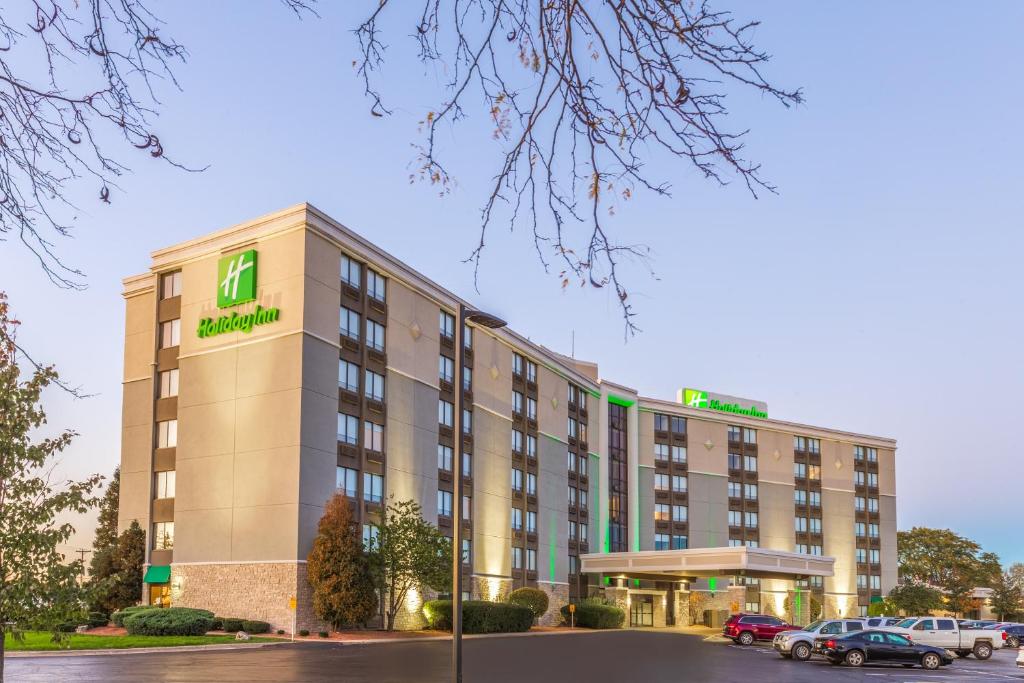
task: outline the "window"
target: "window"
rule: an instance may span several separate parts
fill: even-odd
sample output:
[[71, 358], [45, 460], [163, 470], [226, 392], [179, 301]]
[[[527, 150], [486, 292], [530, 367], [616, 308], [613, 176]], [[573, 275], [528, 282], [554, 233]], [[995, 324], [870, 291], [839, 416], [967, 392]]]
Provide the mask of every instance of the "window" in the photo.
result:
[[880, 551], [877, 549], [871, 549], [869, 552], [870, 563], [875, 564], [880, 564]]
[[522, 553], [523, 549], [520, 547], [512, 547], [512, 569], [518, 570], [522, 570], [523, 566], [523, 560]]
[[672, 475], [672, 491], [676, 493], [686, 493], [688, 489], [688, 480], [686, 476], [678, 475]]
[[159, 397], [162, 398], [177, 396], [179, 387], [179, 369], [173, 369], [159, 373], [160, 387], [160, 392]]
[[472, 506], [472, 496], [463, 495], [462, 500], [462, 508], [461, 513], [463, 521], [467, 521], [471, 520]]
[[757, 457], [750, 455], [744, 455], [743, 462], [744, 460], [744, 469], [748, 472], [757, 472]]
[[744, 484], [744, 499], [752, 501], [756, 501], [758, 497], [758, 486], [755, 484]]
[[821, 506], [821, 493], [818, 491], [809, 491], [809, 503], [811, 507], [820, 508]]
[[863, 548], [856, 548], [856, 562], [860, 564], [867, 563], [867, 550]]
[[656, 551], [667, 550], [670, 548], [670, 535], [666, 534], [656, 533], [654, 540], [654, 548]]
[[673, 416], [670, 419], [671, 431], [675, 434], [681, 435], [686, 433], [686, 419], [682, 417]]
[[688, 537], [684, 535], [672, 535], [672, 549], [675, 550], [687, 549], [688, 545]]
[[439, 358], [439, 380], [445, 382], [452, 383], [454, 378], [454, 360], [442, 355]]
[[370, 421], [364, 421], [363, 442], [363, 447], [368, 450], [383, 453], [384, 451], [384, 426]]
[[808, 444], [808, 451], [813, 454], [820, 454], [820, 440], [811, 438], [807, 440]]
[[383, 303], [386, 299], [386, 278], [381, 275], [372, 269], [367, 269], [367, 292], [370, 297]]
[[437, 459], [438, 469], [443, 471], [452, 472], [452, 467], [453, 449], [450, 447], [442, 444], [438, 444], [437, 451]]
[[339, 359], [339, 366], [338, 377], [339, 387], [352, 392], [358, 392], [359, 388], [359, 365], [343, 360]]
[[587, 404], [587, 395], [583, 390], [579, 390], [578, 397], [578, 405], [581, 410], [586, 410]]
[[728, 453], [728, 468], [731, 470], [739, 470], [741, 467], [741, 462], [742, 456], [738, 454], [734, 453]]
[[586, 455], [579, 455], [579, 475], [585, 477], [588, 473], [588, 463]]
[[819, 518], [809, 518], [809, 527], [810, 533], [815, 534], [821, 534], [822, 530], [822, 520]]
[[577, 489], [572, 486], [567, 486], [568, 494], [568, 502], [569, 506], [575, 507], [577, 504]]
[[512, 488], [513, 492], [522, 492], [523, 490], [524, 480], [523, 471], [514, 467], [511, 471], [512, 479]]
[[756, 444], [757, 442], [756, 434], [757, 434], [756, 430], [748, 428], [743, 428], [743, 439], [744, 443], [749, 444]]
[[856, 461], [864, 461], [864, 447], [860, 446], [854, 446], [854, 457]]
[[654, 507], [654, 519], [658, 522], [667, 522], [670, 520], [671, 508], [669, 504], [656, 503]]
[[577, 540], [577, 526], [576, 522], [568, 521], [567, 526], [567, 532], [569, 540]]
[[359, 421], [357, 417], [338, 412], [338, 441], [344, 443], [351, 445], [358, 445], [358, 433]]
[[805, 463], [798, 463], [794, 463], [794, 477], [798, 479], [806, 479], [807, 471], [807, 467]]
[[858, 486], [863, 486], [865, 483], [865, 473], [862, 471], [854, 471], [855, 485]]
[[807, 518], [803, 517], [794, 517], [794, 528], [796, 532], [801, 533], [806, 533], [808, 524], [807, 523]]
[[181, 295], [182, 283], [182, 274], [180, 270], [175, 272], [161, 275], [161, 298], [166, 299]]
[[728, 496], [731, 498], [740, 498], [742, 495], [742, 484], [738, 482], [729, 481], [728, 484]]
[[442, 338], [453, 339], [454, 337], [454, 332], [455, 320], [453, 316], [445, 311], [441, 310], [439, 314], [439, 331]]
[[517, 453], [522, 453], [523, 449], [523, 434], [521, 431], [513, 429], [511, 435], [512, 433], [512, 450]]
[[748, 528], [756, 528], [758, 525], [758, 512], [744, 512], [744, 525]]
[[358, 341], [360, 338], [360, 316], [357, 312], [345, 307], [340, 307], [340, 335]]
[[174, 521], [168, 522], [158, 522], [153, 525], [153, 550], [172, 550], [174, 545]]
[[365, 502], [374, 503], [381, 503], [383, 494], [383, 475], [364, 472], [363, 477], [363, 498]]
[[747, 540], [742, 544], [746, 547], [751, 548], [758, 548], [760, 543], [756, 540]]
[[463, 367], [463, 379], [462, 383], [463, 387], [463, 390], [468, 392], [472, 390], [472, 368], [467, 367]]
[[157, 423], [157, 448], [169, 448], [176, 447], [177, 443], [177, 419], [173, 420], [163, 421]]
[[536, 531], [537, 513], [534, 511], [527, 511], [526, 516], [526, 529], [527, 533], [535, 535]]
[[670, 447], [666, 444], [654, 444], [654, 459], [661, 462], [668, 462], [669, 458], [669, 453]]
[[161, 345], [161, 349], [179, 346], [180, 342], [180, 319], [174, 319], [160, 324]]
[[462, 476], [468, 478], [472, 477], [472, 457], [470, 452], [463, 451], [462, 456]]
[[579, 503], [581, 508], [585, 510], [588, 506], [588, 492], [584, 489], [579, 489]]
[[534, 572], [537, 570], [537, 551], [534, 549], [527, 549], [526, 553], [527, 563], [527, 571]]
[[744, 544], [741, 539], [730, 538], [728, 541], [728, 547], [740, 547]]
[[661, 414], [654, 414], [654, 429], [657, 431], [669, 431], [669, 419], [667, 415]]
[[742, 526], [742, 512], [735, 510], [728, 510], [728, 525], [731, 527], [738, 527]]
[[880, 576], [876, 575], [870, 575], [870, 588], [873, 590], [880, 590]]
[[537, 379], [537, 366], [534, 362], [527, 360], [526, 363], [527, 377], [527, 381], [532, 383], [536, 383]]
[[[823, 550], [821, 545], [810, 545], [810, 555], [821, 556], [823, 555]], [[815, 583], [815, 579], [817, 579], [816, 585], [821, 585], [821, 577], [811, 577], [813, 586]]]
[[760, 602], [755, 602], [747, 601], [745, 604], [745, 610], [749, 612], [755, 612], [755, 613], [760, 611]]
[[512, 508], [512, 514], [511, 519], [512, 529], [516, 531], [521, 531], [523, 524], [523, 513], [522, 509], [518, 508]]
[[338, 467], [336, 477], [336, 488], [349, 498], [357, 498], [357, 492], [358, 472], [354, 469], [345, 467]]
[[806, 505], [807, 501], [807, 491], [803, 489], [794, 489], [794, 503], [797, 505]]
[[528, 458], [535, 459], [537, 456], [537, 441], [535, 436], [528, 434], [526, 436], [526, 447], [527, 445], [526, 453]]
[[471, 564], [471, 539], [462, 538], [462, 564]]
[[806, 451], [806, 441], [805, 437], [798, 436], [794, 436], [793, 440], [793, 444], [794, 450], [799, 451]]
[[866, 525], [861, 522], [855, 522], [855, 535], [858, 537], [866, 537]]
[[583, 543], [588, 542], [588, 525], [582, 521], [579, 525], [579, 540]]
[[443, 400], [439, 400], [438, 405], [438, 423], [451, 429], [453, 426], [453, 415], [454, 407], [453, 403]]
[[513, 414], [521, 415], [523, 412], [524, 395], [521, 392], [513, 390]]
[[528, 496], [535, 496], [537, 493], [537, 478], [535, 474], [531, 473], [527, 473], [526, 482], [526, 492]]
[[452, 492], [439, 490], [437, 494], [437, 515], [445, 517], [451, 517], [452, 513]]
[[385, 349], [385, 326], [367, 318], [366, 325], [366, 337], [367, 343], [370, 348], [383, 353]]
[[876, 523], [870, 523], [868, 526], [869, 532], [869, 536], [872, 538], [879, 538], [879, 525]]
[[365, 370], [365, 387], [364, 392], [366, 397], [373, 400], [380, 401], [384, 401], [385, 381], [384, 376], [371, 370]]
[[808, 465], [807, 471], [808, 475], [808, 479], [814, 481], [820, 480], [821, 476], [820, 467], [819, 465]]
[[462, 413], [461, 428], [463, 434], [472, 434], [472, 422], [473, 414], [471, 409], [463, 409]]
[[571, 438], [576, 438], [578, 434], [578, 424], [576, 420], [572, 417], [568, 418], [567, 429], [568, 436]]
[[867, 582], [868, 578], [867, 575], [859, 574], [857, 576], [857, 589], [867, 589]]
[[855, 498], [855, 510], [862, 513], [866, 508], [866, 499], [860, 495]]
[[527, 397], [527, 418], [535, 421], [537, 417], [537, 403], [535, 399]]
[[576, 468], [577, 456], [573, 453], [567, 451], [567, 467], [568, 471], [572, 472], [576, 472]]
[[463, 345], [465, 349], [472, 349], [473, 343], [473, 329], [467, 325], [463, 329]]
[[175, 489], [176, 473], [173, 469], [169, 471], [162, 471], [155, 474], [154, 498], [158, 499], [175, 498]]
[[868, 488], [878, 488], [878, 477], [877, 473], [873, 473], [868, 473], [867, 478]]
[[521, 377], [523, 373], [524, 358], [518, 354], [513, 354], [513, 375], [517, 377]]
[[669, 491], [670, 476], [666, 474], [656, 473], [654, 479], [654, 487], [656, 491]]
[[672, 461], [675, 463], [685, 464], [687, 461], [687, 456], [686, 447], [682, 446], [672, 446], [671, 449], [672, 457]]
[[[805, 544], [796, 543], [794, 548], [794, 552], [801, 554], [808, 554], [808, 546]], [[805, 583], [804, 581], [800, 583]]]
[[868, 511], [872, 513], [877, 513], [879, 510], [879, 502], [877, 498], [868, 498], [867, 502], [868, 504]]
[[867, 462], [877, 462], [877, 449], [869, 447], [867, 450]]
[[683, 523], [687, 522], [688, 516], [688, 510], [687, 506], [677, 505], [672, 505], [672, 521], [678, 523]]
[[379, 538], [379, 527], [372, 524], [363, 524], [362, 531], [362, 538], [364, 549], [368, 550], [376, 546]]
[[356, 289], [360, 289], [361, 285], [361, 264], [342, 253], [340, 264], [340, 278], [342, 282]]
[[740, 442], [740, 428], [737, 426], [732, 426], [731, 424], [728, 428], [728, 441], [733, 442]]

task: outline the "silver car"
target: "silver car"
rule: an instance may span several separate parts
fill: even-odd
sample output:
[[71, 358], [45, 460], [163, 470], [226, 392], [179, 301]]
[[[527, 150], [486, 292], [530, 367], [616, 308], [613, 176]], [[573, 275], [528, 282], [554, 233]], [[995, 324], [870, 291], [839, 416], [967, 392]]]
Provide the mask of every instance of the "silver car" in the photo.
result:
[[805, 661], [811, 657], [815, 638], [821, 636], [840, 635], [865, 629], [865, 622], [860, 619], [827, 619], [815, 621], [801, 630], [784, 631], [776, 635], [771, 645], [782, 657]]

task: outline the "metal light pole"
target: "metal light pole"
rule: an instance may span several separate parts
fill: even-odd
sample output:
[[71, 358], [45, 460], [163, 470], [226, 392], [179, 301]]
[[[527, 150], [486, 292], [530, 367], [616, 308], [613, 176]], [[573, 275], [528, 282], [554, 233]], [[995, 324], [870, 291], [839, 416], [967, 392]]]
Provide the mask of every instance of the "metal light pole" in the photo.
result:
[[477, 326], [493, 329], [504, 327], [507, 322], [497, 317], [479, 310], [467, 309], [461, 302], [458, 306], [457, 324], [454, 333], [455, 355], [455, 403], [453, 419], [454, 437], [453, 459], [456, 473], [452, 507], [453, 525], [453, 573], [452, 577], [453, 605], [452, 619], [453, 637], [452, 662], [453, 666], [453, 680], [457, 683], [462, 683], [462, 505], [463, 493], [462, 446], [463, 442], [462, 425], [463, 399], [463, 361], [464, 345], [463, 336], [465, 325], [470, 322]]

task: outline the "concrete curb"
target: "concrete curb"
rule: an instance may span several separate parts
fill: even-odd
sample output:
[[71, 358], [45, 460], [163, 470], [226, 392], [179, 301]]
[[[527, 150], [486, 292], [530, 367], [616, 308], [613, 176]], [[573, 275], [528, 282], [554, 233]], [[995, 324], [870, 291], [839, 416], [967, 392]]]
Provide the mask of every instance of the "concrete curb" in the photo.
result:
[[[604, 633], [612, 631], [620, 631], [628, 629], [593, 629], [579, 628], [575, 629], [554, 631], [536, 631], [513, 633], [474, 634], [463, 635], [463, 640], [499, 638], [538, 637], [564, 635]], [[407, 643], [449, 641], [453, 639], [449, 636], [423, 636], [425, 637], [380, 639], [350, 640], [341, 641], [327, 639], [294, 641], [298, 643], [334, 644], [347, 646], [354, 645], [374, 645], [396, 643]]]
[[128, 648], [91, 649], [75, 650], [11, 651], [5, 651], [5, 659], [44, 657], [108, 656], [112, 655], [145, 654], [168, 652], [196, 652], [251, 649], [287, 644], [291, 641], [280, 641], [282, 642], [224, 644]]

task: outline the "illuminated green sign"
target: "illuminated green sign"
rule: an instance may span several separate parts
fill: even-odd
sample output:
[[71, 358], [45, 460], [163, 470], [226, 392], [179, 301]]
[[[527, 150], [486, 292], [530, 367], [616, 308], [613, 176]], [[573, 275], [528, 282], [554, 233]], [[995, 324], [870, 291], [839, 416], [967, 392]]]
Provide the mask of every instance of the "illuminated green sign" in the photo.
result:
[[[221, 258], [218, 263], [217, 307], [222, 308], [230, 307], [256, 300], [257, 288], [257, 253], [254, 248], [242, 252]], [[215, 318], [211, 317], [200, 319], [196, 336], [203, 338], [231, 332], [250, 333], [255, 326], [276, 322], [280, 316], [279, 308], [264, 308], [257, 304], [252, 311], [240, 313], [236, 311]]]
[[693, 408], [712, 410], [763, 419], [768, 417], [766, 404], [749, 400], [719, 395], [706, 391], [686, 388], [681, 391], [680, 399], [683, 405]]

